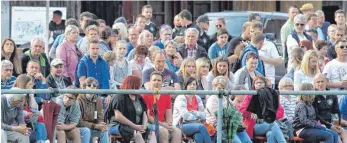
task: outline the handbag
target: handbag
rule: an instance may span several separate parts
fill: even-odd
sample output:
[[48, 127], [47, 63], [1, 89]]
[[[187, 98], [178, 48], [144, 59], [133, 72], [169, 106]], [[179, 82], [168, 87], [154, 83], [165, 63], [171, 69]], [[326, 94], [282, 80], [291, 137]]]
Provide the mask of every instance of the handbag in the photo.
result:
[[126, 142], [131, 142], [129, 141], [133, 138], [134, 134], [134, 129], [131, 127], [127, 125], [121, 124], [119, 126], [119, 132], [121, 136], [125, 143]]

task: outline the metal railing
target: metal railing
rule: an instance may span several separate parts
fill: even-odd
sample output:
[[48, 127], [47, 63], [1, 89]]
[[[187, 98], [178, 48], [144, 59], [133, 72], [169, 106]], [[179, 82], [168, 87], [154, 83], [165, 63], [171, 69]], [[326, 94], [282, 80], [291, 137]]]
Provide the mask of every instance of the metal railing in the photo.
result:
[[[5, 89], [1, 90], [1, 94], [39, 94], [43, 93], [62, 94], [74, 93], [75, 94], [159, 94], [157, 93], [164, 94], [187, 95], [219, 95], [218, 110], [218, 115], [222, 115], [222, 106], [223, 100], [222, 96], [227, 95], [256, 95], [258, 91], [254, 90], [164, 90], [160, 91], [152, 90], [125, 90], [103, 89], [49, 89]], [[279, 95], [347, 95], [347, 90], [342, 91], [279, 91]], [[217, 116], [217, 143], [222, 143], [222, 116]]]

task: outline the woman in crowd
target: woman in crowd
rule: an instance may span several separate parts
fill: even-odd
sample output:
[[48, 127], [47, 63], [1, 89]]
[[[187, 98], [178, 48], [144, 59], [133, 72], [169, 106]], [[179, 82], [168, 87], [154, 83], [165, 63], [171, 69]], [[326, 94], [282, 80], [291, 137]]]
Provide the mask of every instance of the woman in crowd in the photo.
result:
[[[24, 104], [23, 108], [24, 118], [29, 118], [32, 116], [39, 116], [36, 122], [37, 122], [33, 128], [35, 129], [35, 137], [33, 136], [32, 135], [31, 140], [35, 139], [36, 141], [41, 142], [42, 142], [46, 141], [47, 138], [47, 134], [45, 125], [43, 122], [43, 117], [39, 111], [38, 106], [38, 105], [35, 99], [34, 94], [27, 94], [24, 98]], [[24, 74], [22, 74], [17, 77], [16, 82], [15, 82], [13, 87], [15, 88], [24, 89], [32, 89], [34, 85], [32, 79], [28, 76]]]
[[[113, 96], [105, 115], [108, 121], [112, 123], [109, 124], [109, 134], [114, 135], [121, 135], [123, 139], [127, 142], [134, 139], [136, 143], [146, 143], [142, 136], [142, 133], [145, 133], [147, 121], [148, 121], [146, 112], [147, 110], [146, 104], [140, 95], [128, 94], [121, 95], [117, 94]], [[129, 76], [124, 79], [120, 89], [125, 90], [139, 90], [141, 86], [141, 79], [136, 76]]]
[[133, 70], [132, 74], [141, 78], [142, 78], [142, 72], [144, 68], [144, 67], [149, 66], [149, 63], [145, 60], [148, 54], [148, 50], [146, 46], [144, 45], [139, 45], [133, 50], [135, 50], [135, 54], [134, 59], [129, 62], [133, 65], [132, 69], [133, 67], [132, 71]]
[[309, 50], [313, 50], [313, 45], [311, 41], [307, 40], [303, 40], [299, 42], [300, 49], [301, 47], [304, 51], [305, 52]]
[[168, 41], [172, 39], [172, 28], [168, 25], [164, 24], [166, 25], [162, 25], [159, 32], [160, 34], [160, 39], [152, 45], [158, 46], [160, 49], [164, 49], [165, 46], [166, 48], [165, 43]]
[[[206, 117], [206, 121], [207, 123], [213, 125], [216, 129], [217, 125], [217, 118], [215, 115], [215, 114], [218, 110], [218, 95], [212, 95], [207, 99], [206, 104], [206, 111], [205, 109]], [[228, 84], [228, 79], [224, 76], [219, 76], [213, 79], [213, 90], [225, 90], [229, 83]], [[233, 143], [247, 143], [252, 142], [251, 140], [245, 131], [241, 131], [243, 132], [237, 132], [236, 136], [234, 136], [233, 141]], [[229, 97], [224, 97], [223, 100], [223, 105], [224, 107], [229, 106], [233, 103]]]
[[115, 53], [116, 57], [115, 62], [110, 68], [110, 84], [111, 84], [110, 88], [113, 89], [119, 89], [120, 86], [124, 78], [130, 75], [132, 75], [133, 71], [133, 65], [129, 62], [126, 60], [125, 55], [127, 51], [127, 44], [124, 40], [120, 40], [117, 44], [113, 51]]
[[[246, 96], [242, 95], [233, 95], [233, 104], [239, 111], [240, 109], [242, 104], [244, 100], [244, 97]], [[237, 85], [232, 89], [235, 90], [239, 90], [237, 91], [241, 90], [245, 90], [247, 89], [243, 86], [241, 85]]]
[[14, 66], [13, 67], [13, 71], [12, 75], [16, 77], [23, 72], [22, 69], [22, 64], [19, 52], [15, 43], [12, 39], [8, 38], [2, 42], [1, 55], [1, 60], [8, 60], [12, 62]]
[[183, 90], [184, 85], [184, 81], [186, 81], [188, 77], [195, 77], [196, 67], [195, 60], [192, 58], [187, 58], [185, 59], [184, 59], [178, 72], [177, 73], [177, 77], [181, 87], [182, 87]]
[[287, 71], [288, 73], [284, 76], [291, 78], [293, 81], [294, 79], [294, 72], [300, 69], [301, 64], [303, 57], [305, 53], [303, 49], [297, 46], [294, 46], [297, 48], [293, 48], [291, 55], [291, 60], [292, 58], [291, 63], [292, 63], [290, 67], [288, 66]]
[[111, 29], [111, 34], [109, 38], [109, 46], [110, 46], [112, 50], [113, 52], [113, 50], [116, 46], [118, 40], [122, 40], [118, 37], [120, 37], [119, 29]]
[[127, 29], [124, 23], [119, 22], [114, 24], [113, 23], [112, 29], [118, 30], [118, 39], [121, 40], [126, 40], [128, 36]]
[[[210, 60], [208, 58], [202, 57], [203, 58], [198, 58], [196, 61], [196, 68], [195, 77], [197, 81], [197, 90], [208, 90], [208, 85], [207, 76], [209, 72], [210, 66]], [[199, 95], [202, 100], [205, 101], [205, 96], [207, 95]]]
[[320, 71], [322, 72], [326, 64], [330, 61], [328, 57], [326, 57], [327, 52], [328, 48], [328, 44], [327, 41], [323, 40], [318, 40], [315, 44], [316, 52], [317, 52], [319, 57], [318, 58], [318, 63]]
[[61, 59], [64, 63], [64, 75], [68, 77], [70, 77], [71, 81], [74, 81], [75, 71], [76, 73], [77, 64], [79, 60], [83, 55], [82, 51], [75, 45], [75, 42], [77, 42], [79, 34], [79, 28], [73, 25], [70, 25], [66, 27], [65, 32], [65, 41], [58, 46], [56, 53], [56, 58]]
[[313, 83], [313, 79], [316, 74], [320, 73], [320, 71], [318, 65], [318, 56], [317, 52], [313, 51], [314, 50], [310, 50], [305, 53], [301, 64], [300, 69], [294, 72], [294, 90], [298, 90], [301, 84], [304, 83]]
[[[148, 50], [153, 44], [153, 34], [147, 30], [144, 30], [140, 33], [139, 38], [137, 43], [139, 43], [136, 45], [144, 45]], [[129, 61], [133, 59], [134, 59], [135, 53], [135, 49], [134, 49], [130, 51], [127, 58], [128, 60]]]
[[[316, 114], [315, 110], [312, 104], [314, 100], [314, 95], [304, 95], [300, 96], [299, 101], [295, 109], [295, 116], [293, 124], [297, 136], [304, 139], [308, 142], [317, 142], [322, 141], [328, 143], [338, 143], [339, 141], [338, 134], [335, 132], [330, 130], [323, 127], [319, 121], [317, 121]], [[313, 84], [309, 83], [304, 83], [300, 85], [299, 90], [303, 91], [306, 90], [314, 90]]]
[[172, 70], [172, 71], [176, 72], [178, 71], [183, 59], [177, 50], [178, 45], [177, 44], [174, 40], [167, 40], [164, 44], [164, 49], [166, 57], [166, 61], [165, 61], [168, 67], [168, 69]]
[[252, 86], [253, 80], [254, 80], [256, 76], [261, 75], [260, 73], [256, 71], [256, 70], [258, 63], [258, 57], [256, 54], [252, 53], [251, 53], [247, 55], [246, 60], [246, 66], [238, 70], [237, 71], [234, 76], [235, 76], [235, 82], [234, 80], [235, 85], [241, 85], [245, 86], [246, 89], [252, 89], [253, 85]]
[[246, 44], [244, 42], [240, 41], [235, 47], [234, 52], [233, 50], [234, 54], [228, 57], [229, 63], [230, 61], [231, 66], [230, 70], [234, 73], [241, 68], [239, 63], [238, 65], [237, 63], [239, 60], [241, 53], [242, 55], [242, 51], [246, 46]]
[[[254, 95], [247, 95], [244, 99], [244, 101], [241, 106], [240, 111], [243, 115], [244, 121], [244, 123], [246, 127], [246, 131], [250, 138], [253, 138], [253, 133], [258, 136], [264, 136], [264, 134], [267, 138], [267, 142], [272, 143], [286, 143], [286, 141], [282, 132], [279, 126], [276, 122], [270, 123], [268, 123], [262, 120], [257, 118], [257, 115], [248, 111], [247, 110], [253, 96]], [[256, 76], [253, 80], [253, 90], [258, 90], [260, 89], [268, 86], [266, 78], [262, 76]], [[276, 119], [282, 118], [284, 112], [280, 110], [280, 105], [276, 114]]]
[[[200, 123], [200, 121], [205, 119], [206, 116], [204, 110], [204, 106], [202, 101], [200, 97], [196, 95], [180, 95], [176, 97], [173, 109], [173, 125], [182, 128], [184, 134], [188, 136], [193, 136], [195, 141], [198, 143], [212, 143], [211, 139], [207, 130], [204, 124]], [[191, 77], [190, 77], [185, 81], [184, 88], [186, 90], [196, 90], [197, 86], [197, 84], [195, 78]], [[184, 122], [192, 122], [190, 123], [182, 123]]]
[[103, 56], [105, 52], [106, 53], [108, 51], [112, 51], [112, 48], [110, 42], [112, 29], [109, 27], [107, 26], [103, 29], [99, 30], [100, 32], [99, 44], [100, 46], [100, 55]]
[[[341, 113], [340, 115], [339, 104], [338, 99], [336, 95], [316, 95], [312, 104], [315, 110], [317, 118], [320, 122], [321, 123], [326, 126], [327, 129], [331, 129], [333, 131], [337, 132], [342, 140], [342, 142], [347, 142], [347, 131], [343, 130], [339, 127], [340, 123]], [[326, 76], [323, 74], [317, 74], [314, 78], [314, 86], [317, 91], [326, 91], [327, 89], [327, 84], [328, 82]]]
[[[115, 52], [111, 51], [108, 52], [107, 52], [103, 55], [103, 59], [108, 63], [109, 67], [113, 66], [115, 62], [116, 58], [116, 56]], [[111, 68], [110, 69], [111, 71]]]
[[[295, 116], [295, 113], [294, 113], [297, 100], [297, 97], [294, 95], [280, 95], [280, 103], [284, 108], [285, 113], [285, 117], [290, 121], [292, 122]], [[283, 77], [279, 82], [278, 87], [279, 90], [284, 91], [293, 91], [293, 80], [287, 77]]]
[[227, 77], [228, 81], [228, 85], [227, 89], [231, 89], [234, 84], [234, 76], [232, 72], [230, 71], [229, 70], [229, 64], [230, 66], [228, 59], [225, 57], [218, 57], [215, 62], [212, 71], [207, 75], [208, 85], [208, 89], [212, 89], [212, 82], [215, 77], [219, 76], [223, 76]]

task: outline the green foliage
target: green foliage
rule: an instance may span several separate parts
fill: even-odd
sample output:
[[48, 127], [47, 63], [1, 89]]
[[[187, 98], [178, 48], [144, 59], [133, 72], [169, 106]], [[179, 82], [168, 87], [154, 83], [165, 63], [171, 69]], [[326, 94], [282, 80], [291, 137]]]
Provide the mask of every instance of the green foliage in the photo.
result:
[[[236, 134], [238, 127], [242, 125], [242, 119], [243, 121], [242, 114], [233, 106], [226, 106], [228, 107], [224, 107], [223, 110], [222, 114], [223, 120], [222, 130], [223, 132], [223, 138], [225, 138], [227, 143], [232, 143], [232, 141], [234, 137]], [[218, 115], [217, 112], [215, 112], [215, 115], [218, 119]]]

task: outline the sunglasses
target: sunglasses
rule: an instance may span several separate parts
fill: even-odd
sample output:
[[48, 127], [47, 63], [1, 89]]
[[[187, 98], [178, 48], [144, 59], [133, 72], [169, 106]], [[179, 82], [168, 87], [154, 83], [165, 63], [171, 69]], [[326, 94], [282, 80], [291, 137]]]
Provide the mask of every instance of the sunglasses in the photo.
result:
[[296, 23], [295, 25], [297, 26], [301, 26], [301, 27], [305, 25], [305, 24]]
[[92, 83], [86, 85], [89, 87], [98, 87], [98, 84]]
[[340, 46], [340, 49], [347, 49], [347, 45], [343, 46]]

